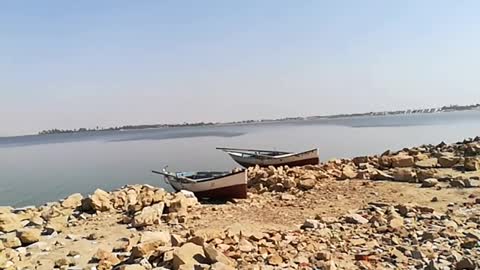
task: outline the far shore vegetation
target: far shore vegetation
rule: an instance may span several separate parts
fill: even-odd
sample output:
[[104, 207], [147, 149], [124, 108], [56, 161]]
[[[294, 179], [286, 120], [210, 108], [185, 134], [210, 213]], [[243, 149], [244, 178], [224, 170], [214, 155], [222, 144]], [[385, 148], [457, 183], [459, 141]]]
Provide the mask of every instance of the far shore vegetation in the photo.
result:
[[323, 119], [328, 119], [352, 117], [369, 116], [395, 115], [408, 114], [422, 114], [442, 112], [467, 111], [480, 109], [480, 104], [473, 104], [471, 105], [451, 105], [438, 108], [417, 109], [401, 110], [394, 111], [372, 112], [365, 113], [343, 114], [321, 116], [299, 117], [292, 117], [276, 119], [248, 120], [222, 123], [204, 122], [191, 123], [173, 124], [161, 124], [139, 125], [129, 125], [105, 128], [101, 127], [91, 128], [65, 129], [52, 129], [40, 131], [38, 135], [52, 134], [75, 133], [101, 131], [111, 131], [134, 130], [179, 127], [186, 127], [209, 126], [221, 124], [242, 124], [266, 122], [296, 120]]

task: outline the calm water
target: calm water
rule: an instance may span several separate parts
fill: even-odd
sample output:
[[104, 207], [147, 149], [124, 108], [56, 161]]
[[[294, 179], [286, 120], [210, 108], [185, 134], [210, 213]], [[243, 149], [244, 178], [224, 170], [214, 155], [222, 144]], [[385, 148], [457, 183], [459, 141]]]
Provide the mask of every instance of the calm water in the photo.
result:
[[0, 205], [24, 206], [57, 200], [76, 192], [87, 194], [98, 188], [110, 190], [126, 184], [145, 183], [164, 186], [162, 178], [149, 172], [153, 169], [160, 169], [165, 165], [174, 170], [231, 169], [237, 165], [222, 152], [215, 150], [217, 146], [252, 148], [261, 148], [298, 151], [319, 147], [322, 161], [332, 158], [381, 153], [387, 149], [398, 149], [426, 143], [453, 142], [469, 137], [480, 135], [480, 111], [416, 115], [392, 116], [276, 123], [249, 125], [165, 129], [119, 132], [94, 132], [86, 134], [67, 134], [0, 138]]

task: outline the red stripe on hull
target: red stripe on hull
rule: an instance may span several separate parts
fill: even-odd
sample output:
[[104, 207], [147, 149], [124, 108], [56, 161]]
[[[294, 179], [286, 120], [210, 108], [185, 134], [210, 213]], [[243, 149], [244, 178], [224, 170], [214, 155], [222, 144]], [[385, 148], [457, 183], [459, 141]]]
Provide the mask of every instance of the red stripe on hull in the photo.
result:
[[[258, 165], [261, 166], [266, 167], [271, 166], [278, 167], [288, 165], [286, 166], [293, 167], [297, 166], [314, 165], [318, 165], [319, 163], [319, 158], [313, 158], [311, 159], [307, 159], [290, 162], [275, 164], [277, 165], [268, 165], [262, 166], [264, 165]], [[236, 162], [240, 164], [240, 165], [246, 168], [255, 166], [256, 164], [241, 162]]]
[[247, 186], [246, 184], [242, 184], [240, 185], [231, 186], [220, 188], [214, 189], [198, 192], [194, 192], [195, 196], [199, 198], [211, 198], [226, 199], [233, 198], [246, 199], [247, 197]]

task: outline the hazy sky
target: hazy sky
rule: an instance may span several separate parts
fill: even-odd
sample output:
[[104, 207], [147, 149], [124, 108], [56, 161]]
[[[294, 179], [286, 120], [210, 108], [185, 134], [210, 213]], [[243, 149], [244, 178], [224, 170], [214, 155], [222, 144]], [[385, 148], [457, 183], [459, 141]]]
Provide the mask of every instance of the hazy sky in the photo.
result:
[[41, 129], [110, 126], [129, 124], [207, 121], [223, 121], [385, 110], [480, 102], [480, 1], [355, 1], [281, 1], [277, 0], [225, 1], [165, 1], [0, 1], [0, 135], [35, 133]]

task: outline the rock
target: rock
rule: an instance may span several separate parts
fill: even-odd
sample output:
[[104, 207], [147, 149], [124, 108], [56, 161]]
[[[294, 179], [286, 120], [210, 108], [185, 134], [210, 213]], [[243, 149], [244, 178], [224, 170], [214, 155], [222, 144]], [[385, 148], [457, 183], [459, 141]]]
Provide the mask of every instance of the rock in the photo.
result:
[[398, 168], [394, 170], [393, 175], [395, 181], [406, 182], [415, 182], [416, 180], [416, 175], [414, 171], [410, 168]]
[[63, 269], [65, 269], [61, 267], [63, 267], [72, 265], [72, 261], [68, 258], [62, 258], [55, 260], [55, 264], [54, 262], [55, 267]]
[[43, 234], [50, 235], [54, 233], [55, 232], [62, 232], [65, 227], [66, 227], [67, 223], [67, 216], [61, 216], [59, 217], [51, 218], [47, 223], [45, 226]]
[[239, 250], [243, 252], [250, 252], [255, 249], [254, 248], [253, 244], [247, 240], [243, 238], [239, 240], [238, 246]]
[[424, 169], [433, 168], [437, 167], [438, 163], [438, 160], [435, 158], [432, 158], [428, 159], [422, 160], [415, 162], [415, 165], [416, 167]]
[[461, 179], [452, 179], [449, 184], [450, 184], [451, 187], [458, 188], [465, 188], [465, 182]]
[[17, 232], [17, 236], [20, 240], [23, 245], [29, 245], [39, 241], [40, 240], [41, 230], [39, 229], [24, 229]]
[[328, 261], [332, 259], [332, 256], [330, 252], [326, 251], [323, 251], [316, 253], [315, 258], [318, 260], [324, 261]]
[[120, 261], [116, 256], [109, 251], [99, 248], [95, 253], [92, 258], [92, 261], [97, 262], [103, 262], [108, 263], [111, 265], [115, 265], [119, 263]]
[[443, 154], [439, 157], [438, 158], [438, 162], [442, 168], [450, 168], [454, 166], [459, 162], [460, 158], [451, 154]]
[[480, 158], [474, 157], [466, 157], [465, 159], [464, 166], [467, 171], [476, 171], [480, 170]]
[[353, 179], [357, 177], [357, 173], [355, 169], [351, 166], [347, 165], [342, 169], [342, 172], [341, 179]]
[[418, 181], [422, 182], [424, 180], [430, 178], [436, 178], [437, 170], [433, 169], [421, 169], [416, 171]]
[[3, 235], [1, 239], [5, 248], [16, 248], [21, 246], [22, 244], [20, 240], [15, 235], [15, 233], [8, 233], [10, 234]]
[[218, 262], [213, 264], [212, 264], [209, 269], [212, 270], [235, 270], [236, 268], [220, 262]]
[[368, 163], [368, 161], [369, 161], [367, 156], [358, 156], [360, 157], [356, 157], [352, 159], [352, 161], [356, 166], [360, 166], [359, 165], [364, 163]]
[[164, 207], [164, 203], [158, 203], [151, 206], [143, 208], [142, 211], [136, 214], [135, 215], [132, 222], [132, 226], [135, 227], [142, 227], [161, 223], [161, 217], [163, 213]]
[[171, 236], [169, 232], [167, 231], [147, 231], [142, 234], [140, 239], [140, 243], [151, 242], [151, 241], [160, 242], [160, 245], [164, 246], [169, 245], [171, 240]]
[[160, 247], [165, 245], [165, 243], [161, 241], [149, 241], [147, 242], [141, 243], [133, 247], [131, 251], [131, 257], [134, 258], [141, 258], [148, 257], [155, 251]]
[[456, 263], [456, 266], [455, 266], [457, 270], [473, 270], [477, 269], [475, 263], [472, 259], [466, 258], [464, 258], [462, 259]]
[[300, 180], [298, 184], [298, 187], [303, 190], [309, 190], [315, 187], [316, 181], [312, 179], [303, 179], [305, 180]]
[[118, 267], [115, 268], [115, 270], [145, 270], [147, 269], [143, 266], [139, 264], [132, 264], [130, 265], [122, 265]]
[[183, 246], [174, 251], [173, 256], [173, 269], [177, 270], [182, 266], [189, 266], [193, 269], [195, 265], [204, 263], [207, 261], [202, 247], [191, 243], [185, 243]]
[[392, 167], [397, 168], [411, 167], [414, 166], [414, 158], [411, 156], [403, 154], [401, 154], [394, 156], [390, 157], [391, 161]]
[[372, 175], [371, 178], [374, 180], [380, 180], [393, 181], [394, 179], [394, 177], [380, 170], [376, 170]]
[[292, 201], [297, 199], [297, 197], [291, 194], [286, 193], [282, 193], [280, 198], [282, 199], [280, 200], [287, 201]]
[[424, 180], [423, 181], [421, 187], [426, 188], [428, 188], [436, 186], [439, 182], [437, 179], [433, 178], [429, 178]]
[[89, 198], [85, 198], [83, 199], [81, 204], [84, 211], [108, 211], [112, 209], [112, 205], [110, 199], [110, 194], [100, 189], [97, 189]]
[[382, 155], [379, 159], [379, 165], [383, 168], [390, 168], [392, 165], [392, 161], [390, 157], [386, 155]]
[[213, 264], [219, 262], [226, 265], [231, 267], [235, 267], [236, 266], [236, 262], [231, 259], [215, 249], [216, 248], [212, 245], [208, 245], [203, 247], [204, 253], [209, 264]]
[[268, 259], [268, 264], [276, 266], [280, 266], [283, 262], [283, 258], [277, 254], [272, 254]]
[[83, 197], [80, 193], [76, 193], [69, 196], [61, 203], [62, 207], [66, 208], [70, 208], [72, 209], [81, 206], [81, 202], [83, 198]]
[[4, 232], [5, 233], [14, 231], [23, 227], [20, 219], [16, 214], [10, 213], [0, 213], [0, 232]]
[[389, 220], [389, 227], [393, 229], [397, 230], [404, 227], [404, 219], [400, 217], [393, 217], [393, 218]]
[[369, 221], [360, 215], [356, 214], [352, 214], [344, 216], [345, 220], [347, 223], [358, 224], [367, 224], [368, 222]]
[[317, 229], [326, 226], [321, 226], [325, 224], [320, 223], [320, 221], [312, 219], [306, 219], [304, 223], [301, 227], [301, 229]]

